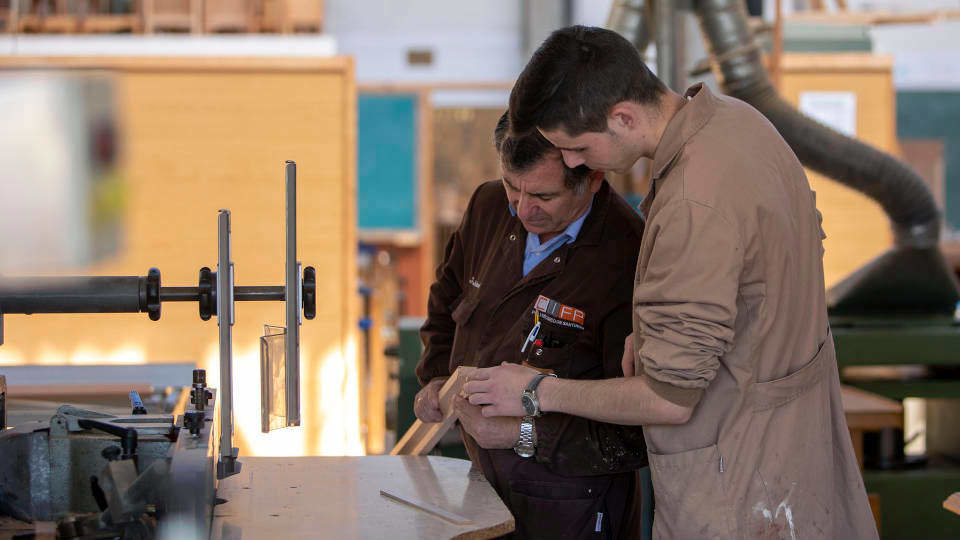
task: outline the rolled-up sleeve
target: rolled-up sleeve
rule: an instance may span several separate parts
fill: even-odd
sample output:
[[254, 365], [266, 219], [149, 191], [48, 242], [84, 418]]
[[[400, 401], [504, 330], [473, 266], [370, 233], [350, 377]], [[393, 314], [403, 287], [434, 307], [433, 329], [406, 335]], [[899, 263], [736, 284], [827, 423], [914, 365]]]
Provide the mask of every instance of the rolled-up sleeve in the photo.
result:
[[640, 262], [634, 296], [635, 324], [643, 339], [638, 351], [638, 360], [649, 385], [662, 398], [682, 406], [691, 407], [698, 403], [703, 391], [716, 376], [721, 357], [730, 350], [734, 336], [739, 278], [744, 256], [737, 228], [715, 209], [694, 201], [681, 199], [668, 203], [653, 216], [646, 229], [647, 241], [653, 243], [643, 251], [650, 255]]
[[[555, 473], [572, 476], [583, 476], [620, 473], [637, 469], [648, 464], [646, 447], [642, 427], [617, 425], [559, 413], [548, 413], [535, 420], [538, 437], [536, 459]], [[600, 325], [597, 354], [601, 357], [604, 378], [623, 377], [621, 365], [625, 337], [631, 332], [630, 304], [625, 300], [613, 309]]]

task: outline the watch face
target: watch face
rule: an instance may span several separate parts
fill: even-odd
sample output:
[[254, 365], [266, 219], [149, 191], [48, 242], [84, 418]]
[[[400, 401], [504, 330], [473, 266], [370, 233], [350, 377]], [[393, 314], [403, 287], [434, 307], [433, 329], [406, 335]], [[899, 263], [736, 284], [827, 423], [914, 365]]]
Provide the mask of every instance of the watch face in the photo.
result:
[[521, 399], [522, 405], [524, 410], [527, 415], [534, 415], [536, 412], [536, 404], [533, 399], [528, 393], [524, 393]]
[[534, 450], [532, 446], [519, 446], [514, 449], [517, 454], [521, 457], [528, 458], [534, 456]]

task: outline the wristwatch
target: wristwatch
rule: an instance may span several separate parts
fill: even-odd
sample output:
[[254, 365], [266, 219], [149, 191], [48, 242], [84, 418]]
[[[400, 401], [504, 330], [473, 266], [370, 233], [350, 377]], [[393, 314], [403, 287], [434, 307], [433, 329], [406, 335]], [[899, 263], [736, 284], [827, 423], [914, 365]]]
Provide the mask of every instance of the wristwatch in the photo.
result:
[[535, 453], [537, 440], [534, 419], [532, 416], [525, 416], [521, 418], [520, 429], [520, 437], [513, 450], [521, 457], [526, 458], [532, 457]]
[[524, 391], [521, 397], [522, 406], [526, 415], [533, 417], [538, 417], [541, 415], [540, 404], [536, 394], [536, 389], [544, 377], [550, 376], [556, 378], [556, 374], [549, 374], [539, 373], [530, 382]]

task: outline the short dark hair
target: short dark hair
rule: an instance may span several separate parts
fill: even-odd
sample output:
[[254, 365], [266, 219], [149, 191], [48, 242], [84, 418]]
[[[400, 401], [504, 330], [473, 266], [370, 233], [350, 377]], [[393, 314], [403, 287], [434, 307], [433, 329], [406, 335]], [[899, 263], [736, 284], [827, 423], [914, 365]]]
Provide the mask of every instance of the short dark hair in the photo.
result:
[[551, 130], [561, 127], [570, 135], [576, 136], [586, 132], [602, 132], [607, 130], [607, 115], [614, 105], [622, 101], [633, 101], [644, 105], [657, 104], [667, 88], [645, 65], [633, 44], [615, 32], [607, 29], [577, 25], [554, 31], [535, 52], [518, 78], [511, 92], [509, 104], [511, 131], [520, 134], [530, 133], [538, 127]]
[[[517, 135], [509, 133], [509, 112], [504, 112], [497, 123], [494, 133], [494, 139], [495, 147], [502, 162], [510, 171], [521, 173], [528, 171], [552, 152], [560, 153], [551, 143], [536, 130], [524, 135]], [[564, 186], [581, 194], [590, 171], [584, 164], [572, 169], [562, 163], [564, 171]]]

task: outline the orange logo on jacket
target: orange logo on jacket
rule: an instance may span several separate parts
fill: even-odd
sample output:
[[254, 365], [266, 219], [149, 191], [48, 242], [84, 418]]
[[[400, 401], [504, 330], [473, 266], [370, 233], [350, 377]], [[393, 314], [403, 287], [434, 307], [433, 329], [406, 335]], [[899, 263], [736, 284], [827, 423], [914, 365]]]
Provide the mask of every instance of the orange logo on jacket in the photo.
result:
[[552, 316], [576, 324], [583, 325], [585, 320], [585, 314], [583, 311], [573, 307], [561, 304], [540, 294], [535, 304], [535, 309]]

